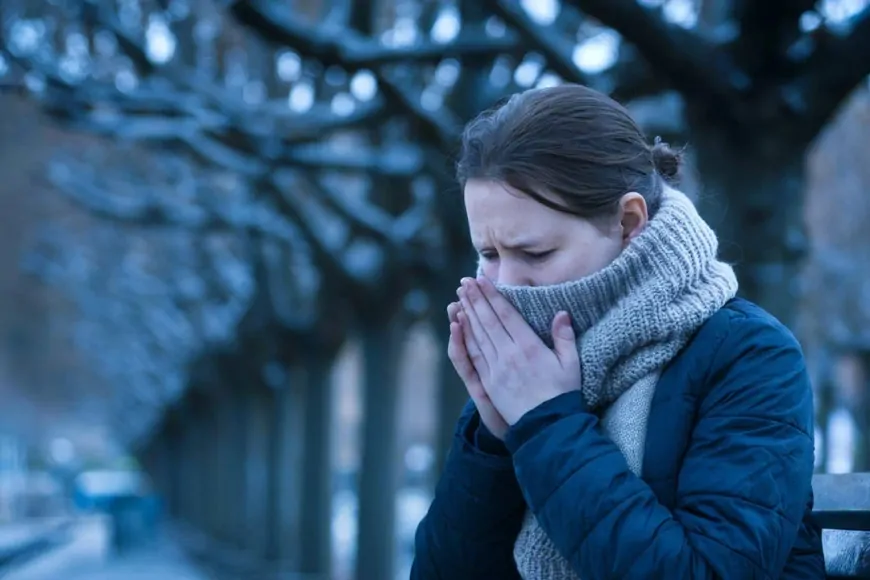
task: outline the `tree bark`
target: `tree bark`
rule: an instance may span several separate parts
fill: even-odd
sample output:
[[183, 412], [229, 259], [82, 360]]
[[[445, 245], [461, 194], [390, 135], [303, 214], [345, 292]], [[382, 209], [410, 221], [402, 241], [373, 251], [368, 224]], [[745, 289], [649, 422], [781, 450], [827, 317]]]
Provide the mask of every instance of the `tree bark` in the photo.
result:
[[816, 428], [821, 435], [821, 445], [817, 445], [815, 451], [817, 471], [825, 473], [830, 453], [830, 444], [829, 431], [830, 417], [835, 407], [836, 381], [833, 365], [833, 357], [828, 345], [815, 346], [815, 364], [816, 372], [811, 375], [814, 397], [815, 424]]
[[364, 366], [364, 383], [363, 448], [360, 474], [358, 536], [355, 576], [357, 580], [390, 579], [394, 577], [395, 560], [396, 498], [398, 480], [396, 456], [397, 436], [398, 371], [406, 330], [402, 316], [396, 316], [391, 320], [375, 319], [364, 327], [362, 338]]
[[436, 479], [441, 475], [447, 455], [452, 444], [457, 420], [463, 406], [469, 398], [467, 391], [447, 355], [447, 346], [449, 338], [449, 324], [446, 313], [447, 305], [457, 300], [455, 291], [462, 276], [473, 275], [477, 267], [465, 230], [456, 231], [451, 241], [451, 249], [456, 258], [452, 262], [455, 266], [455, 273], [441, 275], [438, 284], [440, 290], [432, 292], [433, 307], [431, 317], [431, 324], [439, 343], [437, 406], [437, 422], [435, 448], [435, 475]]
[[222, 469], [222, 452], [221, 447], [218, 443], [220, 435], [220, 419], [218, 414], [217, 403], [213, 397], [205, 397], [203, 417], [202, 447], [201, 451], [203, 464], [203, 468], [199, 475], [199, 479], [204, 482], [202, 493], [202, 499], [204, 510], [202, 525], [202, 530], [212, 537], [217, 537], [220, 532], [222, 522], [220, 508], [227, 499], [224, 493], [222, 482], [225, 473]]
[[229, 426], [231, 435], [227, 439], [233, 443], [227, 450], [227, 463], [231, 468], [227, 476], [230, 481], [228, 488], [228, 496], [235, 499], [227, 513], [226, 529], [227, 533], [227, 539], [233, 547], [246, 548], [246, 504], [245, 499], [248, 491], [245, 473], [245, 466], [247, 461], [249, 432], [247, 425], [249, 419], [246, 407], [248, 403], [247, 398], [240, 393], [237, 386], [227, 385], [230, 390], [227, 399], [230, 411], [230, 422]]
[[183, 453], [178, 444], [181, 436], [176, 410], [171, 410], [171, 416], [167, 419], [165, 428], [161, 433], [161, 446], [165, 448], [167, 456], [167, 475], [166, 486], [163, 490], [166, 498], [167, 510], [173, 519], [181, 519], [183, 484], [182, 468], [183, 462]]
[[234, 453], [241, 445], [239, 440], [240, 430], [236, 422], [238, 414], [233, 397], [227, 392], [224, 384], [212, 385], [212, 403], [215, 409], [216, 425], [213, 444], [215, 456], [217, 476], [213, 482], [217, 503], [211, 507], [214, 512], [215, 523], [213, 536], [223, 542], [234, 543], [237, 523], [238, 502], [236, 479], [240, 470], [238, 460]]
[[332, 386], [331, 381], [332, 357], [315, 352], [308, 355], [304, 378], [303, 463], [298, 467], [302, 470], [300, 522], [300, 572], [315, 577], [330, 578], [331, 563], [332, 480], [331, 433]]
[[746, 142], [742, 145], [734, 142], [734, 137], [717, 127], [695, 124], [691, 131], [701, 182], [698, 209], [719, 235], [721, 258], [735, 265], [740, 283], [740, 295], [761, 305], [789, 327], [794, 328], [800, 295], [800, 274], [809, 249], [803, 212], [805, 180], [803, 150], [794, 148], [785, 138], [775, 138], [760, 132], [746, 135]]
[[269, 407], [267, 411], [269, 416], [269, 428], [267, 446], [267, 461], [268, 465], [265, 527], [266, 533], [264, 554], [267, 560], [276, 561], [281, 559], [282, 524], [281, 494], [283, 487], [284, 461], [283, 452], [287, 442], [284, 437], [286, 416], [284, 402], [288, 394], [285, 388], [278, 390], [269, 390]]
[[454, 439], [457, 420], [462, 408], [469, 398], [465, 387], [447, 356], [445, 343], [439, 356], [438, 405], [438, 415], [435, 450], [435, 477], [438, 478], [442, 474], [447, 456]]
[[202, 487], [201, 470], [202, 466], [201, 455], [201, 424], [202, 416], [196, 406], [188, 403], [183, 415], [183, 425], [180, 444], [183, 460], [183, 492], [181, 504], [181, 515], [185, 522], [196, 528], [201, 527], [201, 503]]
[[870, 468], [870, 418], [870, 354], [866, 351], [860, 351], [855, 355], [859, 360], [859, 382], [856, 386], [858, 391], [852, 408], [855, 424], [855, 447], [853, 461], [853, 471], [858, 472], [867, 472]]
[[245, 494], [242, 499], [245, 506], [245, 547], [258, 558], [263, 558], [267, 542], [266, 533], [268, 519], [267, 506], [268, 488], [270, 417], [267, 393], [264, 392], [265, 386], [255, 379], [251, 388], [245, 395], [248, 400], [247, 408], [248, 414], [247, 425], [248, 429], [246, 454], [243, 469], [245, 476]]

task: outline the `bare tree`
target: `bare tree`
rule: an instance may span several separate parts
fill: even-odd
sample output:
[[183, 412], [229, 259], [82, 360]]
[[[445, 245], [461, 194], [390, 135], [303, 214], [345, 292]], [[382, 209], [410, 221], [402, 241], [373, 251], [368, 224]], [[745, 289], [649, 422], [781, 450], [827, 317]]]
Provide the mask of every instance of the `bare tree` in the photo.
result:
[[[124, 148], [114, 154], [115, 159], [107, 159], [102, 147], [79, 160], [71, 153], [53, 159], [46, 176], [56, 187], [97, 215], [111, 215], [112, 221], [99, 223], [85, 234], [54, 223], [27, 257], [26, 268], [51, 284], [63, 288], [78, 306], [73, 335], [77, 347], [114, 388], [113, 416], [117, 432], [127, 444], [149, 433], [166, 406], [175, 402], [184, 392], [187, 364], [200, 350], [230, 342], [254, 292], [243, 230], [216, 229], [220, 218], [209, 219], [197, 205], [185, 210], [185, 196], [190, 203], [207, 188], [211, 196], [221, 191], [221, 180], [193, 175], [190, 166], [168, 156], [145, 163], [143, 152]], [[137, 153], [137, 165], [124, 164], [119, 158]], [[161, 205], [160, 198], [173, 197], [173, 205]], [[175, 216], [176, 224], [164, 214]]]
[[[607, 90], [616, 97], [629, 102], [670, 91], [679, 95], [685, 130], [696, 156], [706, 190], [701, 205], [722, 234], [726, 258], [738, 263], [744, 293], [765, 305], [789, 323], [794, 321], [797, 296], [794, 284], [808, 245], [802, 224], [803, 168], [805, 150], [845, 97], [870, 73], [870, 8], [851, 8], [849, 3], [803, 1], [786, 3], [710, 0], [695, 2], [636, 2], [632, 0], [573, 0], [561, 4], [552, 14], [528, 13], [517, 0], [490, 0], [484, 3], [496, 18], [490, 19], [480, 42], [500, 32], [503, 43], [513, 38], [545, 59], [534, 66], [528, 54], [519, 66], [509, 66], [502, 76], [526, 77], [521, 86], [562, 81], [578, 82]], [[409, 91], [400, 74], [374, 62], [340, 58], [371, 40], [339, 29], [335, 25], [303, 26], [292, 14], [264, 1], [230, 2], [232, 13], [264, 37], [330, 64], [372, 67], [383, 93], [397, 110], [418, 120], [435, 143], [451, 144], [460, 118], [440, 108], [436, 116], [421, 109], [419, 92]], [[616, 45], [607, 28], [624, 39], [606, 73], [592, 75], [583, 70], [582, 42]], [[407, 47], [405, 62], [418, 65], [427, 45], [419, 42]], [[477, 110], [499, 92], [480, 90]], [[465, 37], [458, 35], [444, 45], [453, 48]], [[503, 60], [492, 66], [490, 78], [496, 77]]]

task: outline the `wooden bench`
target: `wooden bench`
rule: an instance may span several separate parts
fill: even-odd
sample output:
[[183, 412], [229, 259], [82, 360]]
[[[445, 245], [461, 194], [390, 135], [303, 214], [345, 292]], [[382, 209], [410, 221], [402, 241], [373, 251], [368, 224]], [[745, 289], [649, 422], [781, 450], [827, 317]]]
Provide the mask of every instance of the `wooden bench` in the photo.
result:
[[870, 578], [870, 473], [855, 473], [853, 474], [821, 474], [814, 476], [813, 485], [815, 500], [813, 514], [814, 520], [824, 529], [823, 542], [828, 578]]

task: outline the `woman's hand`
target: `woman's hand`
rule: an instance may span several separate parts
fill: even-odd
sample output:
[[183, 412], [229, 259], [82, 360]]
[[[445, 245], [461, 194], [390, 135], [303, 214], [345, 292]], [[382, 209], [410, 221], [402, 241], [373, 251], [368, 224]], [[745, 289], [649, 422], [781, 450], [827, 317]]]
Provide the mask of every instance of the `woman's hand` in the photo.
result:
[[468, 320], [459, 319], [464, 328], [468, 327], [472, 340], [465, 340], [468, 355], [484, 391], [500, 416], [510, 425], [514, 424], [526, 413], [543, 403], [564, 393], [581, 389], [581, 377], [579, 356], [576, 349], [575, 336], [568, 313], [561, 312], [555, 317], [552, 327], [554, 350], [548, 348], [506, 298], [500, 294], [491, 282], [483, 277], [477, 280], [465, 278], [458, 292], [463, 313]]
[[492, 434], [503, 441], [509, 426], [502, 416], [496, 410], [483, 387], [481, 380], [469, 357], [468, 350], [466, 346], [468, 340], [474, 341], [466, 316], [461, 312], [461, 305], [457, 302], [450, 304], [447, 308], [448, 317], [450, 322], [450, 335], [448, 345], [448, 356], [465, 386], [477, 409], [483, 423]]

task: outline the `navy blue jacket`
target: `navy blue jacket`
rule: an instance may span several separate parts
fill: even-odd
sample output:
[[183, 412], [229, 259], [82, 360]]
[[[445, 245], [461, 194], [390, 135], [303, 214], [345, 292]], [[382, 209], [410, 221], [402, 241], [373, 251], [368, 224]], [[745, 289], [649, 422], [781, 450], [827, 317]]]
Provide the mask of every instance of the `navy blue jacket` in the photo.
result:
[[488, 434], [471, 404], [463, 412], [452, 449], [429, 511], [417, 530], [412, 580], [518, 580], [512, 552], [527, 504], [545, 531], [582, 580], [615, 579], [824, 579], [824, 566], [819, 529], [811, 524], [813, 456], [813, 399], [801, 349], [791, 332], [764, 311], [743, 299], [734, 299], [713, 316], [661, 375], [652, 403], [641, 478], [633, 475], [618, 448], [599, 430], [598, 421], [576, 393], [564, 394], [527, 413], [508, 433], [505, 445]]

